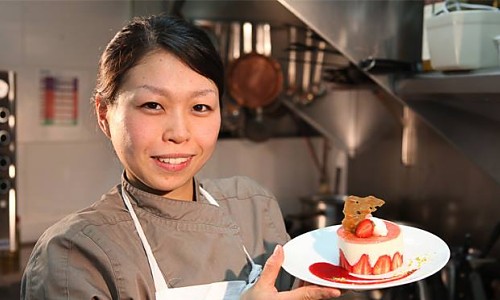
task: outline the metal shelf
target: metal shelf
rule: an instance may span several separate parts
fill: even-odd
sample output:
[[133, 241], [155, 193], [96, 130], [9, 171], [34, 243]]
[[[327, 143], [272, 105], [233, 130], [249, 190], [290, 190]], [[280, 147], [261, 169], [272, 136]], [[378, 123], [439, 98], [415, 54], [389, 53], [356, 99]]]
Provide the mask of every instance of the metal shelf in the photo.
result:
[[[490, 68], [471, 71], [437, 72], [432, 72], [419, 74], [409, 77], [398, 79], [395, 83], [395, 90], [398, 95], [414, 95], [437, 94], [500, 94], [500, 68]], [[421, 99], [421, 97], [411, 97], [411, 99]], [[496, 97], [499, 101], [500, 98]]]

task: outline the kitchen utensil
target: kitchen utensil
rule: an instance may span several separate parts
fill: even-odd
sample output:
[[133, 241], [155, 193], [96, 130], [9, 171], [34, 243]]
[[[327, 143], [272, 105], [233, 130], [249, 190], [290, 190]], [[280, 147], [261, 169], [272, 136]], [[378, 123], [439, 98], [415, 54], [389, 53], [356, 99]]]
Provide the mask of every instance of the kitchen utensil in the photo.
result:
[[324, 72], [325, 73], [324, 80], [334, 83], [344, 85], [353, 85], [364, 84], [372, 82], [370, 78], [362, 71], [359, 68], [359, 67], [349, 62], [349, 65], [341, 67], [330, 67], [325, 69]]
[[[297, 86], [297, 53], [292, 47], [288, 52], [288, 57], [280, 59], [288, 62], [286, 80], [287, 78], [285, 95], [291, 99], [294, 98], [298, 101], [298, 94], [299, 90]], [[274, 119], [282, 117], [288, 114], [288, 110], [282, 104], [279, 97], [271, 105], [267, 106], [263, 109], [264, 115], [268, 117]], [[289, 43], [294, 43], [297, 39], [297, 27], [293, 25], [288, 25], [288, 37]], [[268, 39], [269, 46], [271, 44], [270, 38]], [[271, 54], [269, 52], [269, 57]], [[270, 37], [270, 33], [268, 36]]]
[[[326, 158], [323, 159], [323, 167], [316, 156], [314, 157], [315, 163], [321, 172], [320, 187], [320, 192], [314, 195], [300, 198], [302, 209], [300, 214], [286, 216], [290, 226], [294, 226], [295, 234], [300, 234], [308, 231], [333, 225], [340, 223], [343, 218], [343, 211], [345, 195], [338, 194], [341, 174], [341, 168], [336, 168], [336, 174], [335, 185], [333, 189], [334, 193], [328, 192], [329, 188], [322, 188], [323, 183], [328, 180], [323, 177], [330, 177], [324, 174], [329, 174], [324, 169], [326, 168], [327, 162]], [[328, 152], [326, 148], [324, 153]], [[327, 183], [326, 187], [330, 187]]]
[[[244, 55], [232, 62], [229, 68], [227, 76], [228, 80], [228, 90], [231, 96], [242, 106], [254, 112], [255, 117], [248, 120], [245, 126], [245, 132], [248, 138], [255, 141], [263, 141], [270, 137], [270, 128], [264, 124], [263, 108], [270, 105], [275, 102], [283, 87], [283, 75], [280, 64], [276, 60], [271, 57], [270, 24], [259, 24], [257, 27], [257, 43], [255, 52], [252, 49], [252, 24], [247, 22], [243, 26], [243, 41]], [[257, 51], [263, 51], [259, 54]]]
[[[318, 49], [316, 52], [316, 59], [314, 68], [314, 72], [312, 82], [311, 92], [313, 96], [313, 99], [320, 97], [326, 93], [326, 89], [322, 83], [322, 67], [324, 59], [325, 54], [326, 42], [322, 40], [318, 40]], [[309, 103], [313, 101], [311, 100]]]
[[292, 237], [295, 237], [301, 234], [311, 231], [340, 223], [343, 217], [342, 211], [344, 203], [345, 195], [329, 194], [317, 194], [300, 198], [301, 208], [301, 212], [296, 214], [288, 214], [285, 218], [288, 227], [287, 230]]
[[303, 216], [308, 216], [308, 218], [303, 219], [302, 225], [310, 230], [321, 228], [341, 223], [343, 216], [343, 208], [346, 195], [332, 194], [317, 194], [315, 195], [300, 198]]
[[[313, 52], [318, 50], [318, 47], [313, 44], [311, 45], [306, 45], [305, 43], [297, 42], [291, 42], [287, 48], [284, 50], [288, 51], [293, 50], [301, 53], [307, 50], [312, 51], [314, 51]], [[323, 51], [330, 54], [343, 56], [342, 55], [338, 50], [334, 49], [329, 49], [325, 48]], [[321, 40], [320, 38], [315, 36], [313, 32], [312, 38], [314, 42], [314, 40], [322, 41]]]
[[230, 25], [230, 36], [229, 34], [230, 41], [228, 44], [228, 64], [232, 63], [234, 60], [238, 59], [241, 55], [241, 24], [238, 22], [232, 22]]
[[[296, 69], [296, 64], [297, 56], [296, 51], [293, 47], [288, 50], [288, 83], [286, 94], [288, 97], [292, 97], [296, 96], [297, 89], [296, 74], [297, 70]], [[297, 35], [297, 29], [294, 25], [289, 25], [288, 31], [289, 43], [292, 44], [296, 43]]]
[[500, 237], [500, 222], [498, 222], [494, 227], [485, 246], [481, 252], [480, 257], [480, 258], [484, 258], [488, 256], [489, 255], [491, 250], [495, 244], [496, 244]]
[[[233, 136], [242, 136], [245, 123], [245, 114], [241, 106], [232, 99], [226, 89], [225, 93], [223, 96], [222, 119], [223, 125], [223, 129], [230, 132]], [[241, 24], [238, 22], [233, 22], [229, 24], [227, 38], [227, 45], [221, 48], [226, 49], [225, 60], [226, 66], [231, 64], [235, 60], [239, 58], [241, 54]], [[224, 42], [221, 39], [221, 44]]]
[[310, 85], [312, 65], [312, 50], [310, 50], [312, 46], [312, 31], [308, 29], [306, 33], [306, 40], [305, 44], [306, 48], [303, 55], [303, 61], [304, 59], [303, 65], [302, 82], [302, 86], [301, 95], [299, 99], [299, 103], [306, 104], [312, 101], [314, 96], [310, 91]]
[[250, 23], [245, 23], [243, 32], [244, 38], [244, 48], [245, 54], [237, 59], [230, 65], [227, 76], [228, 78], [228, 88], [231, 95], [240, 105], [252, 109], [267, 106], [274, 102], [281, 91], [283, 86], [283, 76], [280, 64], [271, 57], [257, 52], [251, 51], [251, 45], [252, 31]]
[[[253, 112], [254, 114], [248, 121], [245, 128], [245, 136], [251, 140], [258, 142], [266, 141], [271, 135], [271, 129], [265, 120], [264, 109], [262, 106], [257, 106]], [[270, 58], [271, 53], [270, 34], [270, 26], [267, 24], [258, 24], [256, 27], [256, 33], [255, 52]], [[274, 101], [265, 107], [270, 107], [276, 101], [272, 100]]]
[[490, 233], [485, 246], [481, 249], [472, 247], [472, 236], [465, 233], [463, 245], [456, 247], [452, 247], [451, 258], [445, 267], [441, 272], [441, 276], [443, 283], [447, 290], [449, 296], [448, 299], [469, 299], [473, 300], [486, 299], [492, 299], [494, 292], [492, 282], [500, 278], [500, 259], [490, 256], [490, 251], [498, 240], [500, 236], [500, 223], [497, 223]]
[[359, 67], [363, 70], [372, 74], [384, 74], [407, 73], [412, 73], [421, 72], [422, 68], [420, 63], [415, 63], [403, 61], [389, 59], [385, 59], [369, 57], [369, 58], [359, 61]]
[[217, 21], [214, 24], [214, 29], [213, 29], [219, 45], [219, 53], [223, 62], [224, 65], [227, 65], [228, 61], [228, 57], [229, 37], [229, 24], [225, 22]]

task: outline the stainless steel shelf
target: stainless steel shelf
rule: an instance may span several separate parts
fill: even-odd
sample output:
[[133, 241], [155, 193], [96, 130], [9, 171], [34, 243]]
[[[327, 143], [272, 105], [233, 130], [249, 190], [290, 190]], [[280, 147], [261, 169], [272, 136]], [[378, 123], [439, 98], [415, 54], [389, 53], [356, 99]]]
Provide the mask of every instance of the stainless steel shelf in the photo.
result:
[[[432, 72], [420, 74], [414, 76], [398, 79], [395, 83], [395, 90], [398, 95], [439, 94], [500, 94], [500, 68], [491, 68], [471, 71], [439, 72]], [[412, 99], [419, 99], [422, 97], [412, 97]]]

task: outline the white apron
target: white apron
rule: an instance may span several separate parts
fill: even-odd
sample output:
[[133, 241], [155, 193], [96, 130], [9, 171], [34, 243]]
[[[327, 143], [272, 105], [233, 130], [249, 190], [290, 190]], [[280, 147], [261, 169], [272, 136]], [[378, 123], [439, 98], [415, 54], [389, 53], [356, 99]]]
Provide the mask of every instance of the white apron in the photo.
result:
[[[234, 300], [239, 299], [242, 292], [252, 286], [259, 277], [262, 270], [262, 266], [254, 262], [242, 243], [242, 247], [246, 255], [248, 260], [251, 264], [251, 271], [249, 275], [248, 283], [242, 280], [236, 281], [225, 281], [208, 284], [191, 286], [176, 288], [169, 288], [153, 254], [149, 243], [144, 233], [126, 192], [122, 187], [121, 193], [125, 204], [132, 218], [137, 231], [146, 253], [155, 286], [155, 299], [160, 300], [168, 299], [171, 300], [203, 299], [208, 300]], [[205, 190], [200, 187], [201, 194], [208, 200], [211, 205], [219, 206], [215, 199]]]

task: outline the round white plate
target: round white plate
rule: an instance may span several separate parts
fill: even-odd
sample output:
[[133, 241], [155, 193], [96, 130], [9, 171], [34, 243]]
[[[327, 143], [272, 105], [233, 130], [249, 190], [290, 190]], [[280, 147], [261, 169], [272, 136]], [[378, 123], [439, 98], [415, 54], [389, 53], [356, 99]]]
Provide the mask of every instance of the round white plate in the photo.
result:
[[448, 246], [443, 240], [429, 232], [416, 228], [404, 225], [400, 225], [402, 232], [404, 245], [403, 264], [416, 270], [405, 277], [387, 282], [369, 284], [365, 283], [361, 284], [343, 283], [325, 280], [315, 275], [309, 271], [309, 267], [314, 263], [325, 262], [335, 265], [339, 265], [339, 252], [337, 244], [337, 236], [336, 232], [340, 225], [336, 225], [311, 231], [296, 237], [285, 244], [284, 247], [285, 258], [282, 266], [287, 272], [296, 277], [305, 281], [319, 285], [333, 287], [341, 289], [363, 290], [387, 288], [406, 284], [423, 279], [434, 274], [444, 267], [450, 258], [450, 251]]

